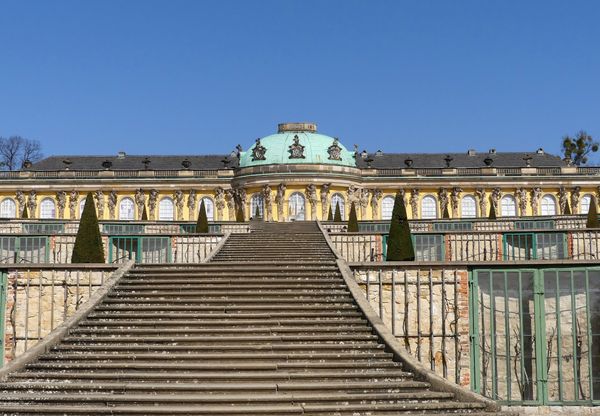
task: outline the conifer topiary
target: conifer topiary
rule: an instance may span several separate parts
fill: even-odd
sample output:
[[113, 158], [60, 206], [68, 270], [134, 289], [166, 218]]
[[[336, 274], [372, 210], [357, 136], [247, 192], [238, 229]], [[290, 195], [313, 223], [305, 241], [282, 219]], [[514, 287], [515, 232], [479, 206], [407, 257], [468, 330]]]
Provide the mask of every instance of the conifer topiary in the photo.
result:
[[490, 200], [490, 210], [488, 219], [491, 220], [496, 220], [497, 218], [494, 202]]
[[148, 220], [148, 216], [146, 208], [146, 206], [144, 205], [141, 218], [142, 221], [146, 221]]
[[339, 203], [340, 202], [336, 203], [335, 213], [333, 219], [334, 222], [342, 222], [341, 210], [339, 204]]
[[23, 219], [28, 219], [29, 217], [28, 212], [27, 205], [24, 205], [23, 211], [21, 217]]
[[196, 233], [208, 233], [209, 231], [208, 221], [206, 211], [204, 200], [202, 200], [200, 206], [199, 213], [196, 226]]
[[72, 254], [71, 263], [105, 263], [104, 251], [96, 212], [91, 191], [87, 195], [83, 211], [81, 217], [77, 234]]
[[327, 221], [333, 221], [333, 215], [331, 206], [330, 204], [327, 218]]
[[598, 216], [596, 200], [593, 196], [591, 199], [590, 204], [587, 216], [586, 228], [600, 228], [600, 224], [598, 218]]
[[386, 261], [414, 261], [415, 257], [413, 244], [405, 206], [401, 195], [397, 192], [395, 199], [392, 214], [389, 234], [387, 242], [387, 248]]
[[350, 211], [349, 216], [347, 231], [350, 232], [358, 232], [359, 230], [357, 217], [356, 210], [354, 202], [352, 202]]

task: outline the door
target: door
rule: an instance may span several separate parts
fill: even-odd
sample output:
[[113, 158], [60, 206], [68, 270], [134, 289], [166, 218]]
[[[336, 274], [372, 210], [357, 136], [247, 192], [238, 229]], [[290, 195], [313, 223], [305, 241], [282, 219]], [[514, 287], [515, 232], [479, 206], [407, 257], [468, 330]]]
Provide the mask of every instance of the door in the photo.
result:
[[291, 195], [289, 201], [289, 219], [292, 221], [300, 221], [305, 220], [305, 203], [306, 205], [305, 197], [300, 193], [296, 192]]

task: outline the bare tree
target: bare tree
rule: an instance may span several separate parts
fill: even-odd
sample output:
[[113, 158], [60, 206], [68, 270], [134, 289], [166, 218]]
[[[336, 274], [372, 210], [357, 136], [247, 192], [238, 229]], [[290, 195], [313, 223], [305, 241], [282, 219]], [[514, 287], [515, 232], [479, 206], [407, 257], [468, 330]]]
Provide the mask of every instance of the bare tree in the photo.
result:
[[0, 165], [2, 169], [13, 171], [21, 168], [26, 161], [33, 162], [40, 160], [43, 156], [41, 150], [41, 145], [39, 141], [25, 138], [18, 136], [12, 136], [7, 138], [3, 137], [0, 137]]

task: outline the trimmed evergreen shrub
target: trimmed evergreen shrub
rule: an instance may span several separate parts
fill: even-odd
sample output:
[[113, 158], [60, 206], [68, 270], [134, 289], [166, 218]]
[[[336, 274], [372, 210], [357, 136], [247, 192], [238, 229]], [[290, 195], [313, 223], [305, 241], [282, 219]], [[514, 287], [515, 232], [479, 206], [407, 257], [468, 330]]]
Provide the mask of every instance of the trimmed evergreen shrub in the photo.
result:
[[82, 213], [76, 238], [72, 254], [71, 263], [105, 263], [103, 246], [95, 207], [91, 191], [86, 196], [84, 208]]
[[208, 221], [206, 211], [204, 200], [202, 200], [200, 207], [199, 213], [196, 226], [196, 233], [208, 233], [209, 231]]
[[148, 220], [148, 216], [146, 208], [146, 206], [144, 205], [141, 218], [142, 221], [146, 221]]
[[333, 221], [333, 215], [331, 206], [330, 204], [327, 218], [327, 221]]
[[339, 204], [339, 203], [336, 204], [335, 213], [333, 219], [334, 222], [342, 222], [341, 210]]
[[496, 220], [497, 218], [496, 211], [494, 207], [494, 205], [490, 199], [490, 210], [488, 219], [491, 220]]
[[241, 207], [242, 206], [237, 206], [236, 209], [236, 222], [243, 222], [245, 221], [244, 217], [244, 213]]
[[403, 199], [398, 192], [395, 198], [391, 220], [389, 234], [387, 242], [387, 250], [386, 261], [414, 261], [415, 257], [413, 244], [405, 206]]
[[600, 228], [600, 224], [598, 218], [597, 206], [595, 197], [591, 197], [591, 199], [589, 209], [587, 216], [587, 219], [586, 228]]
[[568, 201], [567, 200], [563, 214], [564, 215], [570, 215], [572, 214], [570, 206]]
[[23, 210], [21, 218], [24, 219], [28, 219], [29, 217], [28, 212], [27, 205], [25, 205]]
[[359, 230], [357, 217], [356, 210], [354, 202], [352, 202], [350, 211], [349, 216], [347, 232], [358, 232]]

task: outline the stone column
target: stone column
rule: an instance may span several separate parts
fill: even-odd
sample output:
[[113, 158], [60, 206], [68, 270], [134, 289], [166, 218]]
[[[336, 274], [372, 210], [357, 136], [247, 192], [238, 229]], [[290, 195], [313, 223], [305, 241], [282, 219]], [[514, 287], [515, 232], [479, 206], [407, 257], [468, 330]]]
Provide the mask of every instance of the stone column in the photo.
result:
[[104, 203], [105, 203], [104, 199], [105, 199], [103, 191], [99, 190], [96, 190], [94, 194], [94, 199], [96, 200], [97, 216], [99, 220], [103, 219], [104, 215]]
[[112, 190], [111, 190], [108, 197], [108, 202], [109, 216], [110, 220], [115, 218], [115, 210], [117, 203], [117, 195], [116, 191]]
[[154, 189], [151, 189], [149, 194], [148, 203], [148, 214], [149, 220], [156, 220], [156, 207], [159, 194], [158, 190]]
[[56, 193], [57, 207], [57, 216], [60, 220], [64, 218], [65, 210], [67, 202], [67, 195], [65, 191], [59, 191]]
[[459, 187], [454, 187], [451, 192], [450, 200], [452, 212], [452, 218], [458, 218], [459, 216], [459, 204], [460, 196], [463, 190]]
[[70, 219], [76, 219], [76, 208], [78, 203], [79, 195], [77, 191], [73, 190], [70, 192], [69, 199], [69, 209]]
[[285, 196], [286, 186], [283, 182], [278, 185], [275, 201], [277, 205], [278, 221], [284, 221], [286, 220], [285, 215], [284, 205], [285, 201]]
[[215, 195], [216, 217], [218, 221], [222, 221], [223, 215], [223, 210], [225, 206], [225, 192], [223, 188], [222, 187], [219, 187], [215, 188]]
[[485, 189], [481, 188], [477, 188], [475, 191], [475, 194], [478, 200], [479, 207], [480, 217], [486, 217], [487, 215], [487, 198]]
[[329, 200], [329, 195], [331, 183], [328, 183], [321, 186], [320, 197], [322, 208], [322, 220], [326, 220], [328, 216]]
[[317, 214], [316, 216], [317, 208], [317, 200], [318, 202], [317, 195], [316, 186], [313, 184], [309, 184], [306, 188], [306, 194], [311, 210], [311, 220], [317, 220]]
[[191, 220], [195, 219], [195, 215], [196, 197], [196, 191], [192, 189], [192, 190], [189, 191], [188, 196], [187, 205], [189, 212], [189, 219]]
[[379, 213], [379, 200], [381, 199], [382, 195], [382, 190], [377, 188], [376, 188], [371, 191], [371, 201], [372, 219], [375, 220], [380, 218]]
[[173, 198], [176, 210], [176, 217], [178, 221], [183, 221], [184, 217], [183, 213], [184, 201], [185, 197], [183, 191], [179, 190], [177, 190], [174, 194]]
[[417, 219], [418, 217], [418, 207], [419, 189], [415, 188], [414, 187], [411, 191], [410, 203], [412, 214], [412, 219]]
[[539, 187], [534, 187], [530, 192], [530, 204], [532, 211], [532, 215], [537, 217], [538, 213], [538, 208], [540, 197], [541, 199], [542, 189]]

